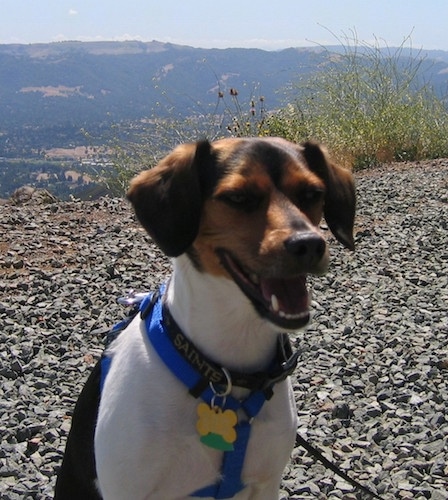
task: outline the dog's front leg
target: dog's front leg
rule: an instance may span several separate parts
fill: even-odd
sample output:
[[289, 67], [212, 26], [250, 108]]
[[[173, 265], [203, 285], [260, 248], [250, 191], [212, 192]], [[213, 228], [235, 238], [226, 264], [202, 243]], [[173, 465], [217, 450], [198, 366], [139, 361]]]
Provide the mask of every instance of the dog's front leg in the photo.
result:
[[279, 496], [279, 486], [282, 478], [278, 478], [267, 483], [248, 486], [243, 490], [235, 496], [233, 500], [278, 500]]

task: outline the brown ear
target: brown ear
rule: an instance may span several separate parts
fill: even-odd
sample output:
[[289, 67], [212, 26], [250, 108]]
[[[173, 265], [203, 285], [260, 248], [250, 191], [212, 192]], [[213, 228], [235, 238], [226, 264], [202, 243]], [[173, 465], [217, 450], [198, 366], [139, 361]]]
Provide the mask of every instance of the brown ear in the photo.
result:
[[140, 173], [131, 183], [127, 196], [134, 208], [137, 218], [163, 252], [168, 256], [175, 257], [185, 252], [195, 239], [198, 230], [203, 201], [202, 189], [199, 171], [200, 166], [210, 155], [210, 144], [206, 141], [195, 144], [186, 144], [178, 147], [166, 157], [154, 168]]
[[310, 169], [324, 181], [326, 188], [324, 215], [327, 223], [334, 236], [346, 247], [353, 251], [355, 246], [353, 235], [354, 222], [356, 203], [356, 198], [354, 181], [352, 175], [349, 171], [334, 164], [329, 160], [326, 154], [322, 149], [319, 144], [310, 141], [302, 144], [304, 156]]

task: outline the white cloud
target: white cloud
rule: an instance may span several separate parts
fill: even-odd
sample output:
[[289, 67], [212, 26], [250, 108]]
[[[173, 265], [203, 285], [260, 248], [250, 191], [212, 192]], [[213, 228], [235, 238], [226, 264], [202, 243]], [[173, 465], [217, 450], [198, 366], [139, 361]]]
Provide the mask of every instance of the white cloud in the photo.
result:
[[70, 16], [74, 16], [78, 15], [78, 11], [72, 8], [70, 9], [69, 9], [68, 13]]

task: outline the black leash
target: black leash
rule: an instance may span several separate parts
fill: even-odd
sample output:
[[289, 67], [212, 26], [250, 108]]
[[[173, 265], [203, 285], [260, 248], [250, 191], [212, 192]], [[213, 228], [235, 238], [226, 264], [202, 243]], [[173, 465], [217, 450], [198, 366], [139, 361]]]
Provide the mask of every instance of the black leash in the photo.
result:
[[378, 495], [365, 486], [361, 484], [352, 478], [324, 456], [320, 451], [310, 444], [303, 438], [298, 434], [296, 436], [296, 443], [306, 449], [311, 455], [311, 456], [320, 461], [323, 465], [331, 470], [336, 474], [354, 487], [370, 497], [382, 500], [382, 498]]

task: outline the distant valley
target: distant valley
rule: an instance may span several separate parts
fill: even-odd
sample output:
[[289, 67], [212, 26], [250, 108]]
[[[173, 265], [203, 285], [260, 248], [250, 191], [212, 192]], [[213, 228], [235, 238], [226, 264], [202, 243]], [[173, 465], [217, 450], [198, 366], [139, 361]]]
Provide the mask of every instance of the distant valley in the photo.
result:
[[[72, 158], [56, 159], [47, 153], [56, 148], [73, 149], [80, 146], [103, 147], [111, 141], [125, 141], [146, 124], [169, 117], [184, 119], [222, 111], [223, 101], [232, 102], [229, 97], [231, 89], [238, 93], [238, 104], [245, 113], [252, 98], [257, 102], [262, 96], [264, 108], [271, 111], [285, 104], [286, 100], [295, 97], [287, 91], [293, 84], [337, 60], [341, 47], [324, 49], [320, 47], [300, 48], [271, 52], [255, 49], [202, 49], [156, 42], [131, 42], [67, 42], [25, 45], [0, 45], [0, 198], [9, 196], [15, 186], [29, 179], [18, 165], [23, 160], [33, 160], [35, 165], [41, 165], [48, 174], [56, 162], [66, 161], [62, 166], [63, 172], [74, 170], [72, 163], [79, 164], [82, 160], [75, 154]], [[432, 85], [440, 95], [445, 95], [448, 88], [448, 52], [429, 51], [421, 54], [426, 57], [421, 69], [421, 77]], [[89, 180], [91, 172], [80, 172], [73, 184], [80, 187]], [[56, 173], [54, 179], [62, 182], [66, 174]], [[104, 155], [97, 161], [100, 166], [109, 161]], [[38, 179], [44, 181], [52, 176], [41, 175]]]
[[307, 49], [290, 49], [278, 52], [270, 52], [254, 49], [229, 49], [225, 50], [199, 49], [156, 42], [106, 42], [96, 43], [63, 42], [45, 45], [0, 45], [0, 128], [68, 125], [135, 120], [174, 113], [184, 116], [209, 110], [216, 104], [220, 90], [225, 93], [231, 88], [237, 89], [244, 103], [254, 94], [264, 94], [272, 109], [280, 104], [282, 96], [277, 92], [300, 75], [310, 74], [328, 59], [328, 54], [321, 50]]

